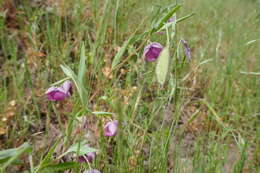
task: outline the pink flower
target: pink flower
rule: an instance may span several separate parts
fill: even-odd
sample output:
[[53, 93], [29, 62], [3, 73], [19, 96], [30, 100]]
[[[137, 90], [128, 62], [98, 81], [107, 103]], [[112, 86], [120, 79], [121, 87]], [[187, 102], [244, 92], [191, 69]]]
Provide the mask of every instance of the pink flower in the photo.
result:
[[112, 137], [110, 136], [115, 136], [117, 134], [118, 126], [118, 121], [116, 120], [109, 122], [104, 126], [104, 135], [107, 136]]
[[83, 163], [87, 162], [92, 163], [95, 158], [96, 154], [95, 152], [91, 152], [84, 155], [80, 156], [79, 155], [78, 162]]
[[46, 95], [48, 100], [53, 101], [60, 101], [65, 99], [71, 96], [72, 94], [72, 83], [70, 81], [66, 81], [59, 87], [51, 87], [45, 92], [45, 96]]
[[143, 56], [147, 62], [148, 61], [151, 62], [156, 60], [159, 56], [163, 48], [163, 47], [160, 43], [154, 42], [148, 45], [144, 48]]

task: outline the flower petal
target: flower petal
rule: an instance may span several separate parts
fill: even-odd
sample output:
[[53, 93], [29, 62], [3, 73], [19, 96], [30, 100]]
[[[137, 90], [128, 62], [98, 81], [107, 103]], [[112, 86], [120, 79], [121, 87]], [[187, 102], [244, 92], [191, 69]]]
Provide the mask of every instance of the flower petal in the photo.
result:
[[163, 48], [163, 47], [160, 43], [154, 42], [150, 44], [145, 47], [144, 50], [143, 57], [144, 55], [145, 60], [151, 62], [156, 60], [159, 56]]
[[107, 136], [115, 136], [117, 133], [118, 125], [118, 121], [116, 120], [114, 121], [109, 122], [105, 125], [104, 130], [104, 135]]
[[69, 95], [72, 95], [72, 83], [71, 82], [67, 80], [67, 81], [64, 82], [61, 86], [62, 89], [63, 87], [64, 92]]
[[61, 86], [57, 88], [58, 87], [51, 87], [45, 92], [45, 96], [46, 95], [48, 100], [53, 101], [59, 101], [63, 100], [72, 95], [72, 83], [69, 81], [65, 81]]

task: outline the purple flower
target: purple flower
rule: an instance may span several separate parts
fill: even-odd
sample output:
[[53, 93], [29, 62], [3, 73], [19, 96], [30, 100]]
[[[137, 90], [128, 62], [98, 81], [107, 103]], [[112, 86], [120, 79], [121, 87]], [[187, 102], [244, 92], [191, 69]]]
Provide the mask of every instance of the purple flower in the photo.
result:
[[46, 95], [48, 100], [53, 101], [60, 101], [65, 99], [72, 95], [72, 83], [70, 81], [66, 81], [59, 87], [51, 87], [45, 92], [45, 96]]
[[118, 125], [118, 121], [116, 120], [109, 122], [104, 126], [104, 135], [107, 136], [112, 137], [110, 136], [115, 136], [117, 133]]
[[80, 156], [79, 155], [78, 162], [83, 163], [87, 162], [92, 163], [96, 155], [96, 153], [95, 152], [91, 152], [84, 155]]
[[160, 43], [154, 42], [148, 45], [144, 48], [143, 57], [144, 55], [145, 60], [151, 62], [156, 60], [159, 56], [163, 48], [163, 47]]
[[187, 42], [188, 41], [182, 40], [180, 41], [183, 43], [185, 51], [185, 54], [188, 61], [192, 60], [191, 59], [191, 51], [189, 46]]
[[85, 173], [102, 173], [98, 170], [94, 169], [95, 170], [89, 170], [82, 172]]

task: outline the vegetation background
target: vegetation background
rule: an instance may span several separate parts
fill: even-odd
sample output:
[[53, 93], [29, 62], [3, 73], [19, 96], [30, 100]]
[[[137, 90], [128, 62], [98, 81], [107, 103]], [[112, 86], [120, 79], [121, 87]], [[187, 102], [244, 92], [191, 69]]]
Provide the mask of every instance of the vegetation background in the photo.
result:
[[[207, 172], [217, 172], [251, 173], [260, 171], [260, 50], [260, 0], [254, 0], [177, 0], [108, 0], [0, 0], [0, 149], [0, 165], [3, 172], [82, 172], [90, 167], [106, 172]], [[159, 18], [162, 11], [175, 2], [182, 5], [176, 15], [178, 19], [194, 12], [195, 15], [177, 24], [177, 32], [171, 51], [172, 61], [166, 83], [163, 87], [157, 83], [154, 73], [155, 63], [144, 62], [142, 56], [144, 46], [151, 41], [156, 41], [166, 45], [166, 34], [154, 34], [129, 44], [116, 67], [112, 69], [115, 56], [132, 35], [143, 33], [151, 29], [151, 22]], [[75, 87], [73, 97], [61, 102], [49, 102], [43, 94], [53, 83], [67, 77], [59, 66], [65, 64], [75, 71], [79, 71], [81, 57], [86, 60], [85, 73], [81, 84], [84, 89], [85, 105]], [[79, 164], [74, 153], [64, 154], [67, 149], [81, 141], [86, 141], [90, 146], [99, 150], [94, 163]], [[191, 47], [192, 61], [183, 64], [175, 58], [179, 39], [186, 39]], [[118, 136], [111, 138], [103, 137], [103, 124], [110, 119], [118, 119], [120, 123]], [[182, 49], [178, 49], [181, 57], [183, 54]]]

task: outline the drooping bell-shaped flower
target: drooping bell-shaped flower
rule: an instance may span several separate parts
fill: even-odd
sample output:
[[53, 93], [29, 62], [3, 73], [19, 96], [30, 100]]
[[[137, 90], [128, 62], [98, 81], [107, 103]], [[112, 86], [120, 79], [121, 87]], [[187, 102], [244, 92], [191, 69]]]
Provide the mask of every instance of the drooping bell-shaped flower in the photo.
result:
[[183, 42], [186, 57], [187, 61], [190, 61], [191, 59], [191, 51], [189, 46], [186, 40], [181, 40], [182, 44]]
[[112, 137], [110, 136], [115, 136], [117, 134], [118, 126], [118, 121], [116, 120], [109, 122], [104, 126], [104, 135], [107, 136]]
[[86, 162], [92, 163], [95, 158], [96, 154], [95, 152], [91, 152], [84, 155], [80, 156], [79, 155], [78, 162], [82, 163], [86, 163], [84, 162], [88, 163]]
[[163, 47], [160, 43], [154, 42], [148, 45], [144, 48], [143, 56], [147, 62], [148, 61], [151, 62], [156, 60], [159, 56], [163, 48]]
[[51, 87], [45, 92], [45, 96], [46, 95], [48, 100], [53, 101], [60, 101], [65, 99], [71, 96], [72, 94], [72, 83], [70, 81], [66, 81], [59, 87]]

